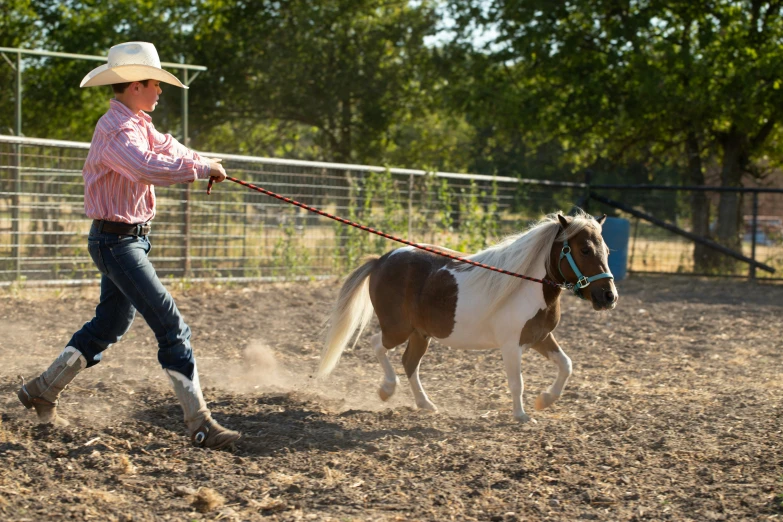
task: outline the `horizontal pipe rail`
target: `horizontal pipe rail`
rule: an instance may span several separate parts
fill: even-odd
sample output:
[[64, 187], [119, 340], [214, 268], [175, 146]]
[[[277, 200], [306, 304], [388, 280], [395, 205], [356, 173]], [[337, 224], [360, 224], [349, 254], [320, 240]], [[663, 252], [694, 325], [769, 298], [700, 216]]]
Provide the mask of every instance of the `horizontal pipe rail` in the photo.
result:
[[[213, 157], [250, 164], [259, 164], [318, 169], [329, 169], [341, 171], [382, 172], [388, 171], [393, 174], [404, 175], [425, 176], [430, 175], [440, 178], [510, 183], [517, 184], [528, 184], [552, 187], [587, 188], [585, 183], [517, 178], [512, 177], [446, 172], [435, 172], [417, 169], [395, 168], [389, 168], [380, 166], [311, 161], [260, 157], [198, 151], [208, 157]], [[90, 143], [80, 142], [0, 135], [0, 143], [47, 146], [88, 150]]]
[[775, 269], [763, 263], [757, 261], [742, 254], [717, 243], [682, 229], [648, 214], [639, 211], [629, 206], [591, 192], [590, 198], [628, 213], [638, 218], [643, 219], [669, 231], [711, 248], [737, 260], [754, 265], [759, 268], [771, 273], [775, 273]]
[[[590, 189], [599, 196], [621, 194], [614, 199], [651, 216], [682, 216], [685, 221], [672, 217], [668, 221], [689, 231], [687, 204], [689, 189], [710, 192], [715, 200], [722, 192], [760, 193], [757, 226], [745, 219], [743, 249], [757, 239], [755, 259], [783, 273], [783, 228], [776, 219], [783, 217], [781, 189], [759, 188], [688, 187], [663, 185], [591, 185], [580, 183], [371, 166], [206, 153], [223, 159], [231, 172], [289, 197], [370, 226], [423, 242], [476, 250], [492, 244], [497, 238], [523, 230], [529, 222], [559, 208], [566, 211], [574, 201], [587, 210]], [[258, 194], [230, 194], [218, 201], [206, 199], [205, 185], [194, 184], [189, 207], [183, 208], [185, 185], [155, 188], [159, 212], [153, 226], [153, 259], [163, 277], [180, 278], [190, 275], [207, 280], [247, 277], [255, 281], [270, 277], [343, 274], [363, 255], [389, 248], [381, 238], [368, 239], [298, 210], [281, 208], [284, 204]], [[0, 135], [0, 280], [16, 279], [19, 283], [46, 280], [96, 279], [84, 240], [91, 223], [84, 215], [82, 168], [90, 143]], [[641, 220], [631, 243], [628, 273], [695, 273], [694, 242], [650, 220]], [[189, 242], [183, 241], [185, 219], [191, 220]], [[725, 276], [744, 270], [744, 264], [727, 269]], [[771, 274], [758, 269], [760, 280], [773, 281]], [[191, 261], [191, 274], [183, 272], [185, 258]], [[13, 183], [17, 172], [22, 185]], [[632, 206], [626, 196], [639, 203]]]
[[685, 185], [681, 186], [669, 185], [641, 185], [637, 184], [631, 185], [601, 184], [591, 184], [590, 189], [609, 190], [619, 190], [623, 191], [640, 190], [648, 191], [650, 190], [673, 191], [710, 192], [760, 193], [764, 193], [783, 194], [783, 188], [763, 187], [729, 187], [707, 186], [689, 186]]
[[[85, 60], [106, 62], [109, 57], [105, 56], [69, 53], [31, 49], [16, 48], [0, 47], [0, 53], [9, 53], [36, 56], [45, 57], [51, 57], [75, 59]], [[207, 67], [203, 66], [169, 62], [161, 62], [161, 66], [171, 68], [201, 71], [206, 71]]]

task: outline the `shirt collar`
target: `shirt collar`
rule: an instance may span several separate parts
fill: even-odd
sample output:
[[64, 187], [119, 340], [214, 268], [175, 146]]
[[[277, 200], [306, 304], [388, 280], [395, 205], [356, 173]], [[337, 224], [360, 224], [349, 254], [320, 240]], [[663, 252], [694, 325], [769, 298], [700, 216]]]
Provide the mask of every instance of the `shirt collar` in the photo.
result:
[[147, 113], [143, 111], [139, 111], [137, 114], [132, 112], [131, 109], [118, 100], [113, 97], [110, 101], [110, 109], [118, 112], [137, 123], [141, 120], [147, 122], [151, 122], [151, 118]]

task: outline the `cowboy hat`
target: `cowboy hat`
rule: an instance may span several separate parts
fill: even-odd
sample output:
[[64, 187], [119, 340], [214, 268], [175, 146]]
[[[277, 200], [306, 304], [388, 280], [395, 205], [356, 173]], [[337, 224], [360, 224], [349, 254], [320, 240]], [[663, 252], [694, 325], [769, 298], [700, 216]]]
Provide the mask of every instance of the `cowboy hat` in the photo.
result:
[[89, 72], [81, 82], [80, 87], [99, 86], [138, 81], [153, 80], [164, 82], [185, 89], [189, 88], [173, 75], [162, 69], [156, 48], [152, 43], [144, 42], [127, 42], [110, 47], [107, 64], [102, 65]]

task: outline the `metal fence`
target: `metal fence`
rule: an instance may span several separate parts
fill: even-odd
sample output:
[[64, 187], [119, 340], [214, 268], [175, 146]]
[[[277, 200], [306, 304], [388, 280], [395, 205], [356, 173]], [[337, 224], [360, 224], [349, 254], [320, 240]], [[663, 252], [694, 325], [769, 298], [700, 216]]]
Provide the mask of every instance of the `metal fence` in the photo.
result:
[[[330, 212], [412, 241], [436, 244], [468, 252], [483, 248], [505, 234], [517, 232], [549, 211], [568, 211], [575, 204], [634, 220], [629, 245], [629, 272], [692, 273], [693, 242], [586, 197], [591, 189], [616, 197], [663, 219], [688, 229], [687, 193], [670, 189], [652, 190], [636, 187], [607, 187], [485, 176], [250, 157], [206, 153], [221, 158], [230, 175]], [[206, 196], [206, 182], [157, 188], [157, 215], [153, 223], [151, 258], [161, 277], [243, 282], [342, 275], [355, 266], [363, 254], [384, 252], [400, 245], [351, 228], [232, 183], [216, 185], [211, 196]], [[86, 247], [86, 236], [91, 222], [84, 216], [81, 170], [90, 144], [0, 136], [0, 286], [22, 281], [44, 284], [78, 284], [98, 281]], [[757, 213], [756, 251], [751, 253], [752, 241], [746, 241], [749, 254], [779, 267], [777, 274], [758, 273], [757, 277], [780, 277], [783, 242], [775, 216], [783, 216], [783, 190], [756, 197]], [[734, 275], [748, 275], [747, 269], [740, 266]]]
[[[783, 277], [783, 188], [762, 187], [746, 188], [609, 185], [594, 184], [589, 187], [590, 195], [589, 210], [594, 214], [605, 213], [618, 215], [631, 221], [628, 254], [628, 270], [632, 273], [663, 273], [708, 276], [725, 276], [780, 281]], [[737, 241], [739, 245], [722, 245], [716, 237], [717, 215], [720, 198], [729, 196], [738, 198], [740, 215]], [[693, 234], [693, 195], [703, 195], [709, 208], [709, 223], [706, 237]], [[701, 241], [702, 251], [717, 252], [724, 261], [706, 271], [694, 263], [694, 250], [700, 246], [695, 240]], [[738, 261], [743, 256], [746, 261]]]

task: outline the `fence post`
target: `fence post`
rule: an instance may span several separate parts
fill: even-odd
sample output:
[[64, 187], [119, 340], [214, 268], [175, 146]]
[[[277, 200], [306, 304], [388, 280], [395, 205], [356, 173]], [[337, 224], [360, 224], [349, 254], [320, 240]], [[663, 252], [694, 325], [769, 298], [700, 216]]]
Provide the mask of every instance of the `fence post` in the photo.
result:
[[[14, 194], [12, 198], [12, 256], [15, 263], [16, 279], [21, 279], [21, 261], [22, 245], [21, 222], [21, 202], [22, 184], [21, 179], [22, 157], [22, 144], [14, 144], [15, 165], [14, 172]], [[16, 68], [16, 76], [15, 125], [15, 133], [17, 137], [22, 137], [22, 70], [21, 53], [17, 53]]]
[[[752, 214], [751, 247], [751, 259], [756, 260], [757, 229], [758, 215], [758, 192], [754, 191], [752, 194]], [[756, 276], [756, 265], [751, 262], [749, 270], [749, 276], [751, 280], [755, 280]]]
[[14, 144], [13, 147], [13, 188], [11, 215], [11, 256], [13, 260], [17, 280], [21, 275], [21, 214], [20, 210], [21, 202], [21, 144]]
[[[191, 276], [191, 259], [190, 255], [191, 233], [191, 216], [190, 214], [191, 184], [186, 184], [183, 205], [183, 276], [187, 278]], [[185, 147], [189, 147], [188, 124], [188, 89], [181, 89], [183, 110], [182, 117], [182, 143]], [[183, 69], [183, 74], [184, 84], [188, 85], [189, 81], [187, 69]], [[180, 61], [184, 64], [184, 56]]]
[[190, 184], [187, 184], [185, 188], [184, 197], [182, 205], [183, 211], [183, 227], [182, 234], [183, 240], [182, 247], [183, 263], [182, 267], [183, 271], [183, 277], [190, 277], [191, 271], [190, 245], [191, 241], [191, 226], [190, 203], [191, 189]]

